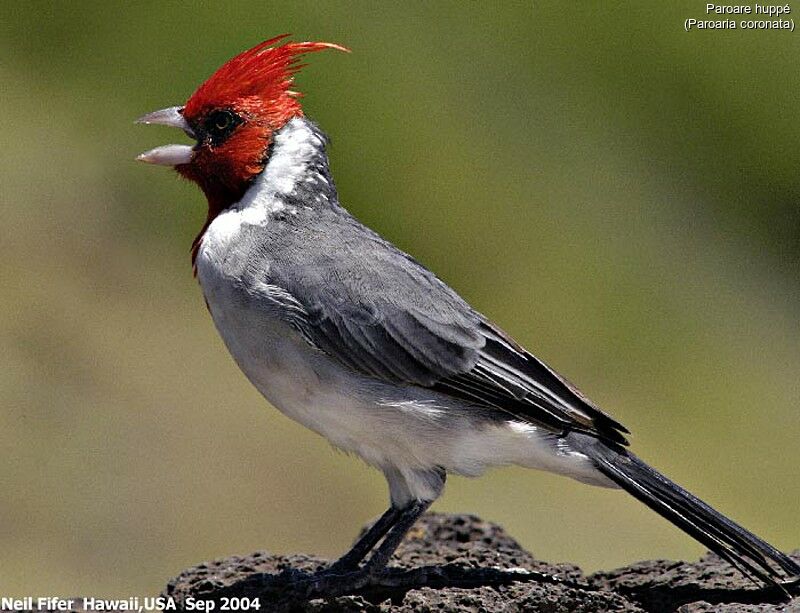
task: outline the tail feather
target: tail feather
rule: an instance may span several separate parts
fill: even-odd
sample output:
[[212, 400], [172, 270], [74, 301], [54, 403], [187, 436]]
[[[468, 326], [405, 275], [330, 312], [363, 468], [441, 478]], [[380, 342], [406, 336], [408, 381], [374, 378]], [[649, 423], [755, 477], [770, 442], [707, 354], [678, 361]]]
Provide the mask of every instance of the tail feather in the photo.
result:
[[[619, 486], [740, 570], [751, 578], [758, 579], [767, 585], [785, 590], [789, 587], [796, 588], [800, 575], [800, 565], [783, 553], [726, 517], [652, 468], [637, 457], [623, 449], [617, 450], [597, 442], [585, 450], [600, 471]], [[778, 572], [776, 566], [784, 571], [785, 576]]]

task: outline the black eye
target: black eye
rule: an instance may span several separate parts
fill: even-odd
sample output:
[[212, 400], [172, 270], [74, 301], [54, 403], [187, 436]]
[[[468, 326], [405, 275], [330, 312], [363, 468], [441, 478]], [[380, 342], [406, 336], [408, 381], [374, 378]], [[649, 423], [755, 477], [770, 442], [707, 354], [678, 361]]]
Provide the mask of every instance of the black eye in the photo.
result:
[[217, 131], [223, 131], [227, 129], [232, 122], [231, 114], [227, 113], [219, 113], [214, 119], [214, 123], [213, 128]]
[[242, 121], [238, 115], [229, 110], [218, 110], [211, 113], [206, 119], [204, 123], [204, 128], [213, 145], [218, 145], [228, 138], [233, 131]]

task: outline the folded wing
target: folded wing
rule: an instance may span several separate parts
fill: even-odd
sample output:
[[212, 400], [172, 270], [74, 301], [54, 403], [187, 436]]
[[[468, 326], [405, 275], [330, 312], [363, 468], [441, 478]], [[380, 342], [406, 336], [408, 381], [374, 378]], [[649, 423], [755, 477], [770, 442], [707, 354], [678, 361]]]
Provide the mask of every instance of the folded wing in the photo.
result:
[[[334, 236], [335, 245], [312, 245], [290, 266], [271, 266], [270, 283], [277, 283], [292, 300], [292, 322], [311, 344], [354, 371], [376, 378], [426, 387], [562, 434], [576, 429], [615, 444], [627, 444], [624, 427], [590, 402], [577, 389], [474, 310], [464, 300], [426, 268], [363, 226], [344, 219]], [[330, 248], [338, 251], [337, 257], [329, 257]]]

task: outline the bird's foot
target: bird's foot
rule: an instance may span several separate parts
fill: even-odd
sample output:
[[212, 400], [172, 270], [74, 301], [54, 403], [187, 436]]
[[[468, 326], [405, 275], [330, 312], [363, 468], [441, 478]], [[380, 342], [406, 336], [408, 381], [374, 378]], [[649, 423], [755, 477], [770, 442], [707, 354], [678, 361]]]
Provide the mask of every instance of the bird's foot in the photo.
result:
[[343, 556], [328, 566], [321, 574], [342, 575], [347, 575], [358, 571], [360, 567], [360, 560], [354, 559], [348, 559], [347, 556]]
[[318, 572], [312, 576], [302, 577], [291, 584], [292, 597], [307, 600], [324, 597], [326, 598], [356, 593], [379, 579], [381, 572], [374, 573], [367, 567], [354, 567], [343, 564], [335, 563], [330, 567]]

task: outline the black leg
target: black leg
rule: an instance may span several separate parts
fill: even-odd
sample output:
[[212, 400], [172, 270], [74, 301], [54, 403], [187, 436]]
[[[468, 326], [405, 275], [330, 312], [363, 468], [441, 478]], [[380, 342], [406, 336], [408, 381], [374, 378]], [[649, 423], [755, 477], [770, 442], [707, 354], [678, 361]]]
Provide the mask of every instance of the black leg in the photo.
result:
[[[309, 582], [302, 581], [296, 586], [305, 598], [312, 598], [320, 595], [349, 594], [362, 588], [379, 576], [408, 531], [433, 501], [413, 501], [402, 509], [390, 508], [344, 557], [323, 572], [319, 573]], [[364, 566], [358, 567], [354, 560], [365, 557], [369, 550], [388, 531], [387, 535]], [[339, 563], [356, 565], [349, 569]]]
[[429, 508], [433, 501], [415, 501], [400, 511], [400, 515], [393, 527], [384, 540], [366, 564], [365, 569], [370, 576], [375, 576], [383, 570], [391, 557], [405, 536], [420, 516]]
[[[413, 525], [442, 492], [446, 477], [445, 469], [437, 468], [426, 471], [417, 471], [406, 474], [393, 469], [385, 472], [389, 485], [392, 505], [345, 555], [328, 568], [307, 579], [297, 581], [294, 593], [286, 595], [286, 599], [311, 598], [323, 595], [351, 594], [377, 580], [401, 542]], [[402, 507], [395, 506], [407, 501], [413, 490], [425, 492], [427, 500], [413, 499]], [[373, 555], [362, 565], [358, 566], [371, 550]]]
[[361, 536], [351, 549], [330, 566], [328, 570], [333, 573], [348, 572], [356, 569], [360, 563], [378, 542], [396, 523], [401, 515], [402, 511], [394, 507], [390, 507], [369, 529], [363, 536]]

